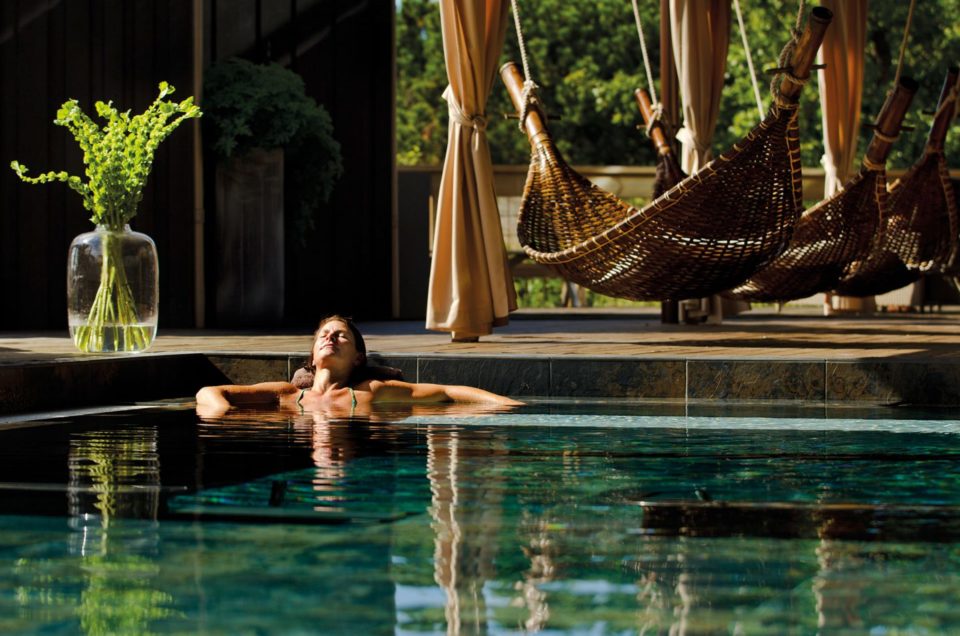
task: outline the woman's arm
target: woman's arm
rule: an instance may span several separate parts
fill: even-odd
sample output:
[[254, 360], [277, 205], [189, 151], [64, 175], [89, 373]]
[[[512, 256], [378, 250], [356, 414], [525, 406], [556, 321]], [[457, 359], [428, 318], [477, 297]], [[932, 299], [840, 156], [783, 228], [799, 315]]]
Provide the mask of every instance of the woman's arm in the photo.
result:
[[196, 395], [197, 406], [226, 409], [232, 406], [278, 405], [285, 396], [296, 394], [299, 390], [292, 384], [285, 382], [266, 382], [252, 385], [233, 385], [207, 386], [200, 389]]
[[466, 386], [419, 383], [413, 383], [391, 380], [370, 386], [373, 393], [373, 402], [438, 402], [477, 403], [507, 405], [522, 405], [522, 402], [478, 388]]

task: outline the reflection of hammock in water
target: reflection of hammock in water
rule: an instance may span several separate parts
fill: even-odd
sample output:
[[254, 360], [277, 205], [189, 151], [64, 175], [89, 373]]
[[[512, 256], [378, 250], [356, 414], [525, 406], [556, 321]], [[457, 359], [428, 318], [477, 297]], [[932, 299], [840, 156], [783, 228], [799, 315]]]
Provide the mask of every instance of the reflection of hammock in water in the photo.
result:
[[912, 79], [902, 78], [883, 106], [872, 141], [865, 154], [860, 171], [837, 193], [806, 211], [800, 219], [787, 249], [771, 263], [726, 295], [744, 300], [763, 301], [784, 301], [807, 297], [816, 293], [831, 290], [846, 272], [850, 263], [867, 258], [887, 197], [885, 170], [885, 161], [918, 83]]
[[918, 279], [923, 272], [946, 272], [955, 258], [958, 236], [958, 222], [955, 195], [948, 171], [943, 144], [955, 111], [957, 92], [958, 68], [952, 67], [947, 74], [923, 155], [906, 174], [889, 188], [889, 198], [881, 216], [881, 227], [867, 258], [851, 264], [849, 272], [834, 289], [837, 293], [849, 296], [871, 296], [898, 289]]
[[515, 63], [508, 63], [500, 70], [533, 149], [518, 220], [518, 237], [527, 255], [537, 262], [551, 265], [565, 278], [600, 293], [624, 298], [656, 300], [679, 299], [709, 295], [733, 287], [776, 256], [785, 247], [801, 210], [801, 178], [796, 102], [832, 14], [821, 6], [813, 9], [807, 28], [796, 42], [789, 66], [793, 73], [784, 75], [768, 116], [744, 140], [640, 210], [591, 184], [563, 161], [546, 128], [542, 111], [530, 97]]

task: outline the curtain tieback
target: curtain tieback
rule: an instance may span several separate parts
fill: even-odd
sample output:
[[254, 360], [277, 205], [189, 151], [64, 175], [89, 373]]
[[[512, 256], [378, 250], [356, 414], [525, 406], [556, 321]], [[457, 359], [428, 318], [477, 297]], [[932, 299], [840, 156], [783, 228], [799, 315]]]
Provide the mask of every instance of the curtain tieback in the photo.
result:
[[691, 148], [696, 151], [698, 155], [703, 156], [710, 149], [709, 145], [702, 144], [695, 134], [688, 127], [682, 127], [676, 134], [676, 139], [682, 143], [684, 147]]
[[[483, 114], [468, 115], [460, 106], [452, 92], [449, 86], [444, 92], [443, 97], [448, 103], [449, 117], [458, 124], [464, 127], [473, 129], [477, 133], [484, 133], [487, 127], [487, 121]], [[474, 149], [479, 149], [480, 135], [476, 134], [473, 141]]]

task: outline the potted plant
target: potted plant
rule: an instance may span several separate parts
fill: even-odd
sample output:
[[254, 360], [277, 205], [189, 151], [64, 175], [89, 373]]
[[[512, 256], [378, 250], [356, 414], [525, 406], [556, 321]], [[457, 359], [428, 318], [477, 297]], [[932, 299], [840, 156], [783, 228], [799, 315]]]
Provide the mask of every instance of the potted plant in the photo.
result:
[[142, 351], [149, 347], [156, 334], [158, 298], [156, 249], [149, 236], [130, 230], [129, 223], [136, 214], [158, 145], [186, 119], [200, 117], [201, 113], [191, 96], [179, 102], [164, 99], [174, 92], [174, 87], [161, 81], [158, 98], [141, 114], [131, 116], [130, 111], [120, 112], [109, 102], [96, 101], [95, 111], [106, 123], [101, 127], [84, 113], [75, 99], [67, 100], [58, 111], [54, 124], [67, 127], [83, 151], [87, 180], [63, 171], [51, 171], [32, 178], [27, 175], [27, 168], [14, 160], [10, 166], [24, 182], [35, 184], [61, 181], [80, 194], [96, 228], [75, 238], [68, 253], [68, 324], [75, 346], [83, 352]]
[[239, 58], [229, 58], [211, 65], [205, 72], [203, 100], [206, 142], [218, 159], [225, 162], [261, 149], [283, 149], [288, 207], [292, 213], [288, 215], [289, 227], [298, 239], [313, 226], [317, 208], [329, 199], [335, 184], [343, 170], [339, 144], [333, 136], [333, 126], [328, 111], [306, 94], [303, 79], [292, 71], [276, 64], [259, 65]]
[[302, 77], [278, 64], [257, 64], [238, 58], [229, 58], [211, 65], [204, 73], [204, 141], [217, 162], [215, 173], [215, 235], [218, 246], [216, 261], [211, 269], [216, 277], [215, 315], [219, 326], [261, 326], [278, 324], [283, 321], [287, 254], [290, 249], [304, 249], [321, 205], [328, 200], [342, 169], [340, 147], [334, 137], [331, 119], [325, 108], [306, 95]]

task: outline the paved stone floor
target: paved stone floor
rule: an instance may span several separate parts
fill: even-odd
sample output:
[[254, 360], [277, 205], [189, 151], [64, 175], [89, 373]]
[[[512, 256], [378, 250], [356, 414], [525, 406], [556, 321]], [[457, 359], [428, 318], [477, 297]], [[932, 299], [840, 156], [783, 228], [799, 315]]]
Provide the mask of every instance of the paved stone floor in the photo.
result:
[[[514, 314], [509, 324], [476, 343], [452, 343], [447, 334], [425, 330], [422, 322], [360, 322], [369, 350], [382, 354], [527, 355], [701, 359], [840, 360], [873, 359], [960, 359], [960, 307], [938, 312], [823, 317], [811, 314], [780, 315], [769, 312], [754, 312], [726, 320], [720, 325], [663, 325], [654, 313], [632, 311], [591, 313], [587, 310]], [[150, 353], [197, 352], [266, 353], [300, 354], [310, 349], [310, 330], [264, 331], [162, 330]], [[0, 333], [0, 364], [15, 365], [35, 362], [89, 358], [76, 352], [65, 332]]]

